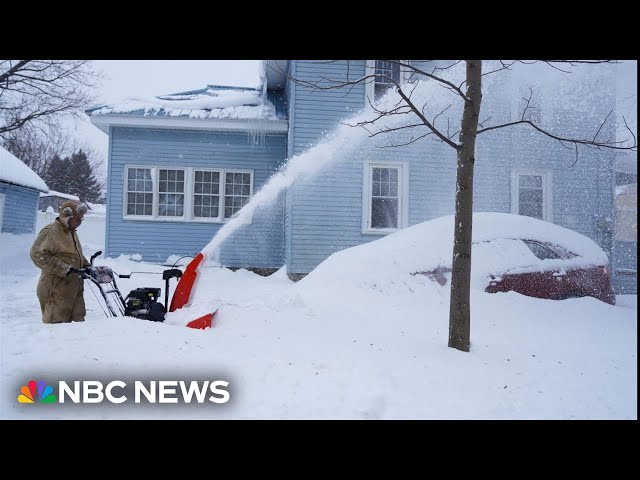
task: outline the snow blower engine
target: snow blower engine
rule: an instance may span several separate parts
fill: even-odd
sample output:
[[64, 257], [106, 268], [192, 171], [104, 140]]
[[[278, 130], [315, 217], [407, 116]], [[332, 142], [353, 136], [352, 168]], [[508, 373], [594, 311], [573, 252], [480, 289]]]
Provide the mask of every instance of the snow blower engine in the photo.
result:
[[[99, 251], [90, 258], [91, 268], [76, 271], [83, 279], [88, 280], [97, 286], [103, 298], [109, 313], [105, 312], [106, 316], [128, 316], [151, 321], [163, 322], [167, 311], [169, 288], [169, 279], [174, 278], [180, 278], [183, 272], [179, 269], [173, 268], [163, 271], [162, 275], [165, 282], [165, 305], [159, 302], [161, 288], [145, 287], [133, 289], [124, 299], [118, 288], [115, 278], [130, 278], [132, 274], [117, 274], [108, 267], [93, 267], [93, 259], [103, 252]], [[141, 273], [156, 273], [154, 272], [137, 272]], [[113, 299], [112, 303], [109, 298]]]
[[163, 305], [157, 302], [161, 289], [159, 288], [137, 288], [129, 293], [125, 301], [125, 306], [124, 315], [154, 321], [164, 321], [165, 313]]

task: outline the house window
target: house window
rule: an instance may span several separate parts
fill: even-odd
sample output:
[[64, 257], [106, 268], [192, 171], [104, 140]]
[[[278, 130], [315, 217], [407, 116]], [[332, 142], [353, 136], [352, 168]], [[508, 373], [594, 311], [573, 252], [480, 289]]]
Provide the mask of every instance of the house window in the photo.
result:
[[225, 218], [230, 218], [234, 215], [249, 201], [251, 194], [251, 176], [249, 173], [235, 172], [226, 172], [225, 177]]
[[153, 212], [153, 191], [152, 170], [149, 168], [128, 168], [127, 175], [126, 202], [126, 211], [127, 215], [131, 215], [152, 216]]
[[366, 94], [368, 104], [370, 99], [373, 102], [378, 100], [386, 93], [388, 89], [395, 86], [394, 81], [400, 84], [403, 83], [405, 75], [402, 66], [398, 62], [404, 62], [401, 60], [392, 61], [386, 60], [367, 60], [366, 75], [375, 75], [375, 78], [367, 83]]
[[551, 182], [551, 176], [549, 172], [514, 172], [512, 180], [512, 212], [520, 215], [527, 216], [547, 221], [552, 221]]
[[389, 61], [379, 60], [375, 60], [375, 70], [376, 78], [374, 84], [374, 99], [377, 100], [386, 93], [387, 90], [394, 85], [393, 81], [399, 83], [400, 79], [400, 65]]
[[387, 164], [369, 163], [367, 166], [364, 190], [365, 194], [365, 204], [363, 210], [366, 216], [363, 220], [363, 233], [369, 233], [395, 231], [406, 226], [407, 210], [406, 206], [407, 194], [407, 166], [402, 163], [391, 163]]
[[166, 217], [182, 217], [184, 214], [184, 189], [185, 183], [184, 170], [178, 169], [159, 169], [158, 196], [158, 215]]
[[138, 219], [179, 221], [222, 222], [236, 215], [241, 208], [249, 202], [253, 192], [253, 170], [234, 170], [218, 169], [139, 167], [126, 167], [126, 179], [124, 216], [128, 219]]
[[212, 218], [214, 219], [219, 217], [220, 192], [220, 171], [200, 171], [196, 170], [194, 176], [194, 191], [193, 204], [194, 202], [193, 215], [196, 218]]

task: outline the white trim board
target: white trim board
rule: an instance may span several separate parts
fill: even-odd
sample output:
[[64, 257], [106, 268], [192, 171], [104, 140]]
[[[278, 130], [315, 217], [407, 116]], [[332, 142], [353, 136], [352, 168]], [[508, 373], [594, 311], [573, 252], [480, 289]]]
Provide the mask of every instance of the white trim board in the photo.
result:
[[174, 129], [178, 128], [196, 130], [233, 131], [251, 132], [262, 131], [270, 133], [288, 133], [288, 121], [284, 120], [218, 119], [209, 119], [182, 117], [146, 117], [115, 115], [96, 115], [90, 117], [91, 122], [97, 127], [108, 134], [110, 126], [123, 127], [140, 127]]
[[547, 170], [523, 169], [514, 169], [511, 174], [511, 212], [515, 214], [519, 214], [519, 179], [521, 175], [542, 176], [543, 205], [543, 220], [549, 222], [553, 222], [553, 176], [551, 171]]

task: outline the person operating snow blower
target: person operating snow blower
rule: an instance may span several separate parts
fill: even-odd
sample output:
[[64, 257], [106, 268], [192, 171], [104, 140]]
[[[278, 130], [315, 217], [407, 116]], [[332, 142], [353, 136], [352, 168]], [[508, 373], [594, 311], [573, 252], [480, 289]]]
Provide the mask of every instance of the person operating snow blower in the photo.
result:
[[81, 245], [76, 230], [81, 224], [87, 211], [87, 204], [73, 201], [68, 201], [61, 205], [59, 215], [52, 223], [46, 226], [39, 232], [30, 252], [31, 258], [35, 265], [42, 270], [37, 287], [37, 296], [41, 305], [43, 323], [63, 323], [84, 321], [86, 313], [84, 298], [84, 287], [82, 278], [75, 274], [83, 270], [87, 272], [93, 271], [89, 262], [83, 254]]

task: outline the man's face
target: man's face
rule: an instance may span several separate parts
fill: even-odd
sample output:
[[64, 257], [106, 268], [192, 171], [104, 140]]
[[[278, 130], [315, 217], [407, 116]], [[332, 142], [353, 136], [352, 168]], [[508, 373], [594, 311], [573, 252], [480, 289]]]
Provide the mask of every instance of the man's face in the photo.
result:
[[73, 217], [69, 219], [69, 226], [71, 230], [76, 230], [81, 224], [83, 220], [83, 217], [75, 216], [73, 216]]

